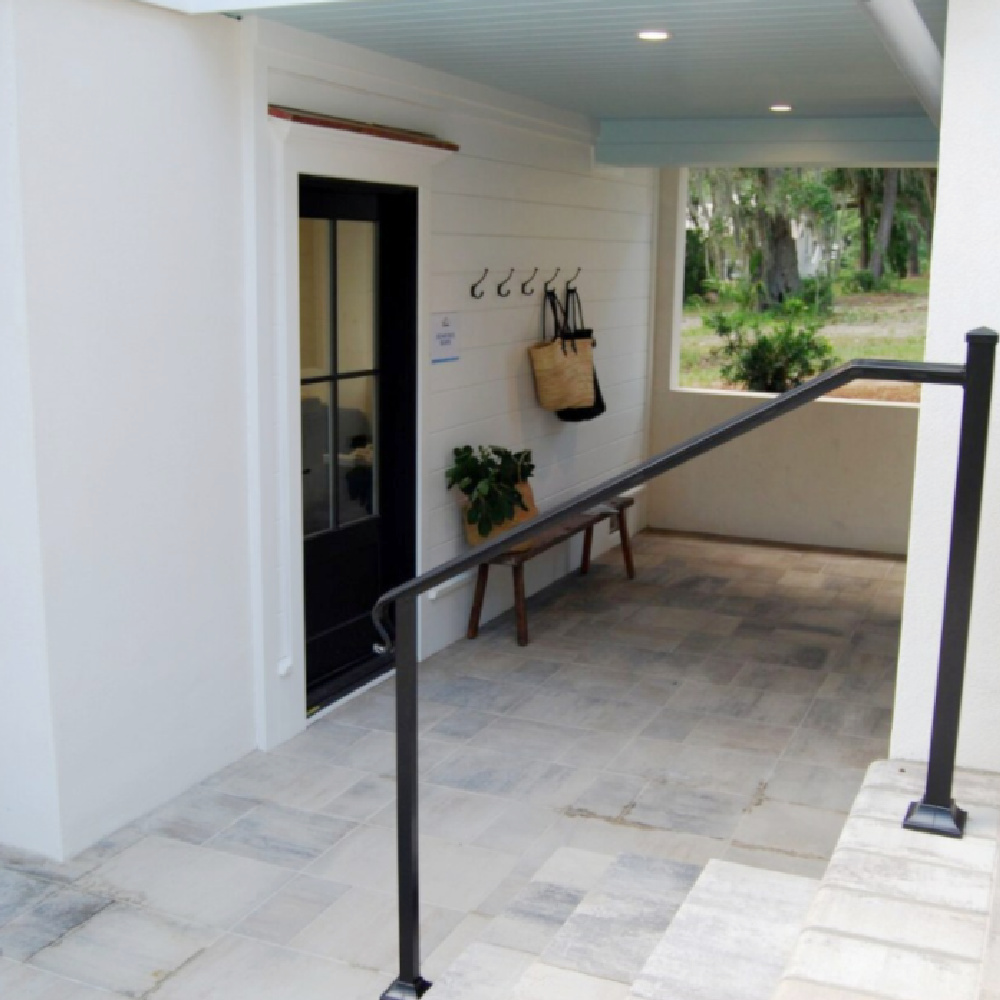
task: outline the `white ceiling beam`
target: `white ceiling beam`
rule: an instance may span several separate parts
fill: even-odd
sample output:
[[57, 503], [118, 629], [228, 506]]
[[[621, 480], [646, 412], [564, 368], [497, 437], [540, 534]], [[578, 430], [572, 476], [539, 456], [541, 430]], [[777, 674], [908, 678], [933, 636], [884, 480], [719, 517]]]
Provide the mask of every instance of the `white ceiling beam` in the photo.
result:
[[608, 119], [601, 121], [597, 147], [597, 161], [611, 165], [640, 167], [677, 166], [899, 166], [936, 165], [938, 157], [939, 131], [924, 115], [913, 117], [873, 118], [787, 118], [674, 120], [668, 119]]
[[857, 0], [872, 19], [887, 51], [910, 84], [932, 122], [940, 128], [943, 79], [943, 58], [913, 0]]

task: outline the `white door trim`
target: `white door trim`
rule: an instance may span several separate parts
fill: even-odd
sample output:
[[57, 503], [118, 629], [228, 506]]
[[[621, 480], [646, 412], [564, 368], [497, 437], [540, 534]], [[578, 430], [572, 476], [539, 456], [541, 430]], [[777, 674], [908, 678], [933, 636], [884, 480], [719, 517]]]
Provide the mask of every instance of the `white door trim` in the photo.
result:
[[[418, 358], [427, 357], [427, 315], [430, 236], [430, 176], [433, 166], [453, 154], [448, 151], [268, 118], [257, 149], [257, 322], [251, 350], [258, 364], [250, 391], [257, 394], [256, 405], [247, 408], [257, 421], [250, 431], [252, 467], [256, 463], [259, 479], [249, 487], [259, 493], [251, 507], [257, 518], [250, 530], [256, 613], [262, 618], [255, 626], [255, 692], [257, 745], [268, 750], [304, 730], [306, 723], [299, 403], [298, 185], [301, 174], [414, 187], [418, 193]], [[422, 445], [424, 366], [418, 364], [417, 403], [418, 470]], [[421, 539], [418, 532], [417, 566], [422, 565]], [[421, 502], [418, 489], [415, 514], [420, 524]]]

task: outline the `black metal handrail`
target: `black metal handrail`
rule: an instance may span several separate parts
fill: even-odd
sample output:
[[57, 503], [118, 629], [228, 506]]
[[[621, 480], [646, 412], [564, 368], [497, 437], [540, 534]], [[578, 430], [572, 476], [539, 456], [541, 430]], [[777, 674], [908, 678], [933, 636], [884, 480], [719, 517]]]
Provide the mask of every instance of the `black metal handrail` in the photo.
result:
[[[568, 518], [646, 482], [853, 381], [866, 379], [960, 386], [965, 390], [961, 439], [941, 655], [927, 786], [923, 800], [912, 805], [904, 826], [961, 837], [965, 816], [951, 798], [962, 682], [981, 501], [982, 480], [997, 334], [984, 329], [967, 334], [967, 364], [873, 360], [852, 360], [752, 408], [584, 492], [465, 555], [457, 557], [383, 594], [371, 614], [384, 645], [379, 652], [395, 652], [396, 674], [397, 839], [398, 845], [400, 975], [382, 995], [382, 1000], [406, 1000], [421, 996], [431, 985], [420, 976], [418, 866], [416, 612], [419, 595], [497, 557]], [[385, 629], [384, 614], [395, 603], [395, 643]]]
[[587, 510], [740, 436], [855, 380], [871, 379], [955, 385], [964, 385], [965, 366], [958, 364], [880, 360], [851, 360], [760, 404], [632, 468], [524, 523], [465, 555], [457, 557], [387, 592], [379, 598], [372, 612], [374, 623], [389, 650], [392, 646], [382, 622], [383, 611], [390, 604], [422, 593], [505, 553], [515, 546], [543, 532], [570, 516]]

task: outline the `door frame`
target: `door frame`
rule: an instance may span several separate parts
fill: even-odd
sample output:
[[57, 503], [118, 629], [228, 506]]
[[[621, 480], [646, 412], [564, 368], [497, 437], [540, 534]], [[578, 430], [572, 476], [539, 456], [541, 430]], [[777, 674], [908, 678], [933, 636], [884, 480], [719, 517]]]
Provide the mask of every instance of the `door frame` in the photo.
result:
[[[354, 220], [374, 228], [371, 265], [375, 279], [371, 290], [373, 319], [370, 359], [360, 367], [370, 369], [373, 376], [374, 510], [346, 524], [335, 513], [327, 530], [303, 538], [307, 698], [309, 715], [383, 676], [391, 664], [372, 652], [378, 637], [368, 615], [377, 596], [415, 576], [417, 523], [414, 516], [417, 475], [416, 391], [417, 369], [416, 316], [417, 190], [412, 187], [322, 178], [300, 176], [299, 219], [328, 220], [330, 245], [339, 248], [339, 224]], [[341, 392], [360, 377], [342, 364], [338, 304], [345, 291], [339, 282], [338, 250], [331, 250], [329, 279], [332, 295], [330, 325], [324, 332], [330, 356], [329, 376], [319, 376], [329, 390], [333, 452], [345, 450], [340, 430]], [[367, 566], [376, 573], [360, 603], [351, 602], [347, 595], [363, 586], [363, 567], [344, 572], [343, 555], [334, 558], [333, 553], [367, 545], [372, 560]], [[337, 631], [333, 639], [315, 624], [309, 633], [310, 616], [324, 615], [330, 599], [348, 599], [354, 616], [361, 614], [360, 636], [351, 622], [324, 618], [326, 626]], [[344, 642], [354, 643], [354, 652], [363, 659], [339, 661]], [[340, 511], [339, 485], [333, 485], [333, 510]], [[341, 580], [339, 586], [329, 589], [334, 578]], [[309, 480], [299, 478], [303, 491]]]
[[261, 749], [273, 748], [306, 728], [305, 648], [300, 455], [298, 211], [299, 176], [306, 175], [410, 187], [417, 189], [417, 335], [416, 408], [417, 471], [413, 514], [417, 528], [415, 560], [418, 571], [423, 565], [421, 473], [423, 466], [423, 419], [429, 339], [428, 308], [429, 292], [431, 169], [453, 154], [449, 151], [307, 125], [268, 117], [258, 148], [255, 204], [257, 248], [247, 306], [257, 315], [248, 325], [248, 400], [251, 605], [253, 619], [256, 744]]

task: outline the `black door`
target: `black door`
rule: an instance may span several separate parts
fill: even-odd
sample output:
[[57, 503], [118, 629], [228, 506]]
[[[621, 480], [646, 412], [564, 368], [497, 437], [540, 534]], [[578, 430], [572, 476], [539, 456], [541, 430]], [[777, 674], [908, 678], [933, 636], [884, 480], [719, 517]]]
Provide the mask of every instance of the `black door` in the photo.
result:
[[416, 190], [302, 176], [300, 180], [299, 236], [302, 477], [307, 704], [311, 711], [380, 674], [388, 666], [371, 652], [377, 637], [369, 615], [378, 595], [414, 575], [416, 528], [416, 244], [417, 205]]

